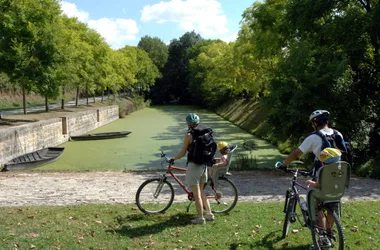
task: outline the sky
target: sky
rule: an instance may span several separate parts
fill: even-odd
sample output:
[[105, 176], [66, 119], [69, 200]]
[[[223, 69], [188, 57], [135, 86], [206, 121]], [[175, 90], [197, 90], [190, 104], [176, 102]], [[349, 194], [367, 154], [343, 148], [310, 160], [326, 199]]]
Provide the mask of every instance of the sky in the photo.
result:
[[159, 37], [164, 43], [169, 44], [171, 40], [178, 39], [184, 34], [189, 31], [194, 31], [206, 39], [219, 39], [230, 42], [235, 40], [239, 31], [241, 18], [244, 10], [252, 5], [255, 0], [66, 0], [60, 2], [63, 13], [70, 17], [77, 17], [79, 21], [87, 23], [89, 27], [97, 31], [113, 49], [118, 49], [126, 45], [137, 46], [142, 36]]

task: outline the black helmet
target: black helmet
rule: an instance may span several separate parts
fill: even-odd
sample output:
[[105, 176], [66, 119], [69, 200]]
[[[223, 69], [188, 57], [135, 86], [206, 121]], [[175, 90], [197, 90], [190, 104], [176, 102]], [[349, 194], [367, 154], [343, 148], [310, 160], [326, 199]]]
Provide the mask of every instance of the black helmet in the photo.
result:
[[309, 119], [310, 122], [316, 122], [322, 120], [328, 120], [330, 112], [326, 110], [315, 110], [317, 111], [313, 111], [310, 116]]

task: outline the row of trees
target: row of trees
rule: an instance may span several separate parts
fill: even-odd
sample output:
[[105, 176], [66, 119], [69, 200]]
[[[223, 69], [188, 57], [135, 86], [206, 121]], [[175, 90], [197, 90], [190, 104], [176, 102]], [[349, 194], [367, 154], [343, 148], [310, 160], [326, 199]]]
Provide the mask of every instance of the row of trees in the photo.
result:
[[[40, 94], [45, 97], [48, 112], [48, 99], [55, 99], [62, 96], [62, 108], [64, 108], [64, 97], [66, 91], [76, 89], [77, 101], [80, 93], [85, 92], [87, 96], [97, 93], [102, 93], [106, 90], [110, 90], [114, 93], [121, 89], [147, 91], [154, 84], [156, 79], [160, 77], [159, 69], [164, 62], [153, 62], [148, 53], [140, 48], [127, 46], [118, 50], [113, 50], [98, 33], [76, 19], [62, 15], [58, 0], [26, 0], [22, 1], [0, 0], [0, 69], [3, 81], [5, 79], [4, 72], [9, 77], [10, 87], [18, 86], [22, 89], [24, 98], [24, 112], [26, 112], [25, 93], [32, 91]], [[157, 38], [144, 37], [141, 41], [142, 45], [152, 40], [157, 43]], [[166, 51], [167, 47], [162, 41], [158, 40], [158, 44]]]
[[368, 162], [368, 174], [380, 176], [380, 92], [380, 6], [378, 1], [352, 0], [267, 0], [263, 2], [256, 2], [244, 12], [238, 39], [231, 44], [218, 40], [205, 40], [193, 32], [188, 32], [180, 38], [172, 40], [170, 44], [168, 61], [163, 70], [163, 77], [152, 90], [152, 98], [157, 104], [175, 100], [184, 103], [199, 104], [214, 108], [232, 98], [241, 97], [260, 100], [264, 109], [268, 113], [270, 125], [273, 129], [269, 138], [288, 148], [297, 146], [302, 138], [310, 132], [310, 126], [307, 122], [308, 117], [314, 109], [326, 109], [332, 112], [332, 126], [337, 127], [354, 146], [358, 165]]
[[[21, 86], [24, 91], [36, 91], [47, 98], [64, 97], [65, 90], [75, 88], [78, 94], [83, 90], [89, 94], [102, 93], [106, 90], [137, 89], [157, 104], [172, 102], [202, 105], [213, 108], [234, 98], [243, 98], [260, 101], [268, 115], [272, 129], [268, 138], [288, 148], [297, 146], [300, 141], [310, 130], [307, 118], [313, 109], [326, 109], [332, 112], [333, 123], [354, 145], [358, 163], [368, 162], [373, 166], [380, 161], [380, 100], [380, 6], [378, 1], [352, 0], [268, 0], [255, 3], [243, 13], [238, 39], [231, 44], [218, 40], [206, 40], [194, 32], [188, 32], [178, 39], [173, 39], [167, 47], [159, 38], [143, 37], [137, 47], [127, 46], [118, 50], [112, 50], [100, 35], [75, 19], [62, 15], [57, 0], [26, 0], [20, 1], [0, 0], [0, 70], [6, 73], [12, 83]], [[373, 171], [380, 177], [380, 167], [373, 167]], [[2, 74], [0, 79], [7, 79]]]

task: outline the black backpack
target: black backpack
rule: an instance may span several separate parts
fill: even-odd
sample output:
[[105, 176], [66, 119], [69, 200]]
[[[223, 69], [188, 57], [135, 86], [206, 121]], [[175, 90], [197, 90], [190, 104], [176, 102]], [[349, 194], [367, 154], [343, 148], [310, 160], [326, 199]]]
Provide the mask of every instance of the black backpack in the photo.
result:
[[352, 168], [353, 162], [353, 157], [351, 145], [343, 140], [343, 138], [338, 134], [337, 130], [333, 129], [333, 134], [329, 135], [326, 135], [320, 132], [319, 131], [314, 133], [315, 134], [319, 136], [322, 140], [322, 144], [321, 151], [326, 148], [329, 147], [336, 148], [340, 150], [341, 150], [342, 154], [341, 159], [344, 161], [348, 162], [351, 166]]
[[211, 128], [193, 128], [190, 132], [193, 138], [192, 144], [188, 153], [188, 161], [192, 161], [196, 164], [212, 165], [212, 161], [216, 152], [217, 146], [213, 138], [213, 132]]

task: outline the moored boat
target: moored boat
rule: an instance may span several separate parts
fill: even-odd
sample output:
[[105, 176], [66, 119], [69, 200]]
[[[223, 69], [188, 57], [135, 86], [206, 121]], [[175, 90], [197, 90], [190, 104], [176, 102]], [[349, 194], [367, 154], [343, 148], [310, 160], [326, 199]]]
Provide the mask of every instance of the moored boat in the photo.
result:
[[36, 151], [19, 156], [6, 163], [1, 171], [24, 170], [26, 170], [41, 166], [54, 161], [58, 159], [63, 152], [64, 151], [64, 147], [50, 147], [42, 149]]
[[109, 139], [125, 137], [131, 133], [130, 131], [122, 131], [120, 132], [112, 132], [100, 133], [86, 134], [75, 136], [74, 136], [69, 137], [73, 140], [92, 140]]

